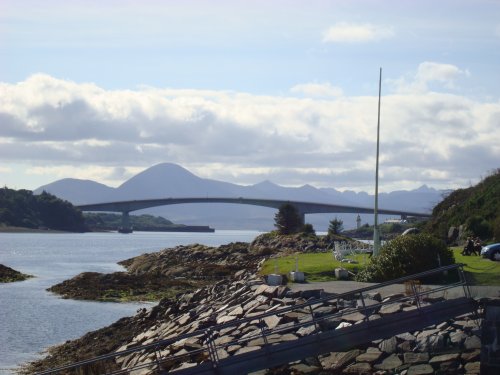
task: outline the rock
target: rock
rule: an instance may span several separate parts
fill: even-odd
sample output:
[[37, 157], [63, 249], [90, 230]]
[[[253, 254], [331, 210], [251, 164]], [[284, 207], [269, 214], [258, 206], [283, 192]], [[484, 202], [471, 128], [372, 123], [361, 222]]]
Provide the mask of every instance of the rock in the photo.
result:
[[394, 303], [386, 305], [385, 305], [380, 308], [379, 310], [379, 314], [384, 315], [386, 315], [396, 313], [401, 311], [402, 309], [402, 304], [400, 303]]
[[297, 333], [297, 335], [301, 336], [301, 337], [309, 335], [315, 332], [316, 332], [316, 328], [314, 325], [310, 325], [308, 326], [304, 326], [298, 329], [296, 333]]
[[404, 341], [408, 341], [412, 342], [416, 340], [416, 337], [413, 335], [407, 332], [405, 333], [404, 333], [396, 335], [396, 338], [399, 340]]
[[235, 316], [239, 318], [243, 316], [244, 311], [242, 307], [240, 306], [238, 306], [232, 310], [228, 313], [228, 316]]
[[465, 352], [461, 353], [461, 360], [466, 363], [471, 362], [478, 360], [479, 360], [481, 351], [480, 349], [476, 349], [469, 352]]
[[372, 372], [372, 368], [370, 364], [365, 362], [361, 363], [355, 363], [350, 365], [344, 369], [342, 373], [345, 374], [371, 374]]
[[366, 296], [370, 299], [374, 300], [378, 302], [382, 302], [382, 298], [380, 293], [378, 292], [371, 292], [366, 294]]
[[448, 362], [455, 361], [455, 362], [459, 359], [460, 355], [459, 353], [448, 353], [450, 354], [445, 354], [432, 357], [429, 361], [429, 364], [433, 365], [442, 363], [443, 362]]
[[476, 361], [477, 362], [470, 362], [465, 364], [465, 372], [468, 374], [479, 374], [480, 372], [480, 367], [481, 363]]
[[395, 293], [397, 294], [392, 294], [385, 297], [382, 301], [384, 303], [401, 299], [402, 298], [405, 296], [404, 293]]
[[363, 353], [356, 357], [356, 361], [359, 362], [367, 362], [372, 364], [378, 361], [382, 355], [382, 352], [377, 349], [378, 350], [374, 351]]
[[397, 368], [401, 366], [403, 363], [397, 354], [391, 354], [390, 356], [385, 359], [380, 363], [374, 365], [374, 368], [380, 370], [392, 370]]
[[275, 315], [270, 315], [272, 316], [268, 316], [263, 319], [268, 328], [271, 329], [275, 328], [282, 320], [282, 318]]
[[434, 374], [434, 370], [432, 366], [428, 364], [417, 364], [419, 365], [414, 365], [408, 368], [407, 375], [427, 375]]
[[454, 346], [461, 346], [465, 340], [468, 336], [463, 331], [460, 330], [450, 333], [449, 337], [450, 339], [450, 343]]
[[464, 342], [464, 347], [468, 350], [476, 349], [480, 349], [481, 347], [481, 340], [479, 337], [474, 335], [474, 336], [467, 337]]
[[422, 339], [417, 339], [416, 346], [415, 350], [421, 352], [435, 352], [441, 350], [445, 345], [445, 339], [443, 334], [439, 334], [437, 335], [433, 335], [421, 338]]
[[429, 361], [429, 353], [417, 353], [409, 352], [403, 354], [404, 362], [405, 364], [409, 364], [413, 365], [417, 364], [426, 363]]
[[237, 350], [234, 355], [237, 355], [253, 351], [258, 350], [262, 347], [258, 346], [246, 346], [248, 347], [243, 347]]
[[305, 364], [301, 363], [290, 366], [290, 368], [293, 372], [294, 371], [299, 374], [310, 374], [308, 373], [316, 374], [320, 369], [319, 367]]
[[397, 341], [396, 337], [392, 337], [388, 339], [383, 340], [380, 344], [379, 347], [379, 348], [381, 351], [386, 353], [391, 354], [396, 352], [397, 345]]
[[320, 363], [324, 369], [338, 369], [343, 367], [353, 362], [358, 355], [361, 354], [361, 350], [356, 349], [346, 352], [333, 352], [325, 356], [320, 358]]
[[343, 320], [351, 323], [355, 323], [363, 320], [367, 317], [363, 314], [358, 312], [354, 312], [346, 315], [342, 315], [341, 318]]

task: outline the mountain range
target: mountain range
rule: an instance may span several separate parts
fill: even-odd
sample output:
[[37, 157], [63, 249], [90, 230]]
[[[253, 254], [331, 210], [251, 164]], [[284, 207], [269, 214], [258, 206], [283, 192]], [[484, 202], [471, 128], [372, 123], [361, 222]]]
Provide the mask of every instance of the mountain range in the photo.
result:
[[[340, 191], [333, 188], [318, 188], [308, 185], [297, 187], [284, 187], [267, 181], [247, 186], [198, 177], [181, 166], [170, 163], [162, 163], [149, 168], [131, 178], [115, 188], [94, 181], [65, 178], [37, 188], [33, 193], [38, 194], [45, 190], [76, 205], [114, 201], [177, 197], [236, 197], [278, 199], [316, 202], [365, 207], [374, 207], [374, 197], [366, 192]], [[137, 214], [147, 213], [162, 216], [177, 223], [192, 225], [209, 225], [218, 229], [254, 229], [266, 231], [273, 229], [275, 210], [263, 207], [229, 204], [208, 204], [199, 204], [163, 206], [135, 212]], [[428, 212], [442, 200], [445, 191], [437, 190], [424, 185], [417, 189], [408, 191], [404, 190], [379, 194], [379, 208], [404, 210], [416, 212]], [[330, 219], [337, 217], [343, 220], [345, 229], [355, 227], [356, 214], [317, 214], [306, 216], [306, 221], [312, 224], [316, 230], [326, 230]], [[373, 219], [371, 215], [360, 215], [363, 223], [371, 223]]]

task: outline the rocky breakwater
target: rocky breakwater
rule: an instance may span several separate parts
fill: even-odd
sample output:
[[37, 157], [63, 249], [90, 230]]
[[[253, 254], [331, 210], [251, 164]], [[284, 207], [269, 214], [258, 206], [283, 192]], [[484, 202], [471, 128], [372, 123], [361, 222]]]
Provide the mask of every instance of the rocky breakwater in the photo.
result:
[[[358, 304], [356, 299], [341, 299], [317, 300], [325, 295], [322, 290], [293, 292], [284, 286], [268, 286], [251, 272], [243, 270], [236, 273], [233, 282], [221, 281], [212, 286], [199, 289], [193, 292], [180, 295], [175, 299], [163, 299], [159, 305], [136, 316], [135, 321], [147, 320], [148, 324], [137, 330], [131, 338], [115, 350], [116, 357], [105, 363], [92, 364], [94, 370], [111, 366], [116, 369], [140, 368], [130, 372], [135, 375], [155, 373], [160, 366], [163, 371], [173, 371], [199, 365], [209, 361], [215, 351], [219, 360], [261, 349], [266, 346], [300, 339], [317, 333], [343, 329], [367, 320], [374, 320], [416, 309], [416, 301], [401, 295], [382, 296], [378, 293], [368, 294], [365, 303], [374, 307], [368, 314], [357, 310]], [[478, 374], [480, 365], [480, 322], [474, 315], [465, 315], [415, 331], [403, 332], [397, 335], [360, 344], [340, 352], [329, 352], [299, 360], [277, 368], [261, 370], [260, 374]], [[439, 302], [441, 298], [428, 298], [419, 302], [421, 306]], [[313, 303], [306, 308], [301, 306], [308, 301]], [[310, 316], [321, 319], [314, 324]], [[266, 317], [256, 318], [264, 313], [268, 313]]]

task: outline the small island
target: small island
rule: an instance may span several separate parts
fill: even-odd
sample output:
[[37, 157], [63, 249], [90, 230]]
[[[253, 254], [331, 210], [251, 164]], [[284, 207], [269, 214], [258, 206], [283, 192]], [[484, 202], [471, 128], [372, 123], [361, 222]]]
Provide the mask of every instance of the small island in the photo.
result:
[[0, 264], [0, 283], [6, 283], [10, 282], [23, 281], [29, 278], [34, 277], [31, 275], [24, 274], [11, 268], [4, 265]]

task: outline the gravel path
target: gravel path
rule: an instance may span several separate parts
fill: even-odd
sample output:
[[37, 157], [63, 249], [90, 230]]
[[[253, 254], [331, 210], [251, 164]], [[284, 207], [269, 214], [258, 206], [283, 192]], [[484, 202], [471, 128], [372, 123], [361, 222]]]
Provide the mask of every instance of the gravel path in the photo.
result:
[[[326, 292], [339, 294], [370, 286], [378, 285], [374, 283], [370, 283], [350, 281], [331, 281], [328, 282], [295, 283], [288, 285], [291, 290], [296, 291], [322, 289]], [[500, 297], [500, 286], [470, 286], [471, 295], [476, 298], [491, 297], [491, 298]], [[377, 290], [384, 296], [392, 294], [401, 293], [405, 293], [405, 285], [401, 284], [395, 284]], [[464, 295], [463, 288], [461, 287], [456, 287], [446, 291], [445, 296], [447, 298], [456, 298]], [[423, 285], [422, 288], [434, 289], [437, 286], [429, 285]], [[442, 296], [444, 292], [440, 292]]]

